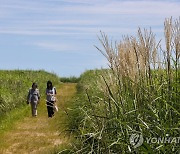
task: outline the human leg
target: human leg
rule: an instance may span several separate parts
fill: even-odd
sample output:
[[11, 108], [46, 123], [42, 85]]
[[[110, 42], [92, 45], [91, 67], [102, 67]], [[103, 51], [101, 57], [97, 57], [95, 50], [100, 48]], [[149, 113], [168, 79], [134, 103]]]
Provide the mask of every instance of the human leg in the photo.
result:
[[53, 102], [48, 101], [47, 104], [48, 117], [52, 117], [54, 115], [53, 108]]
[[31, 102], [32, 117], [33, 116], [37, 116], [37, 102]]

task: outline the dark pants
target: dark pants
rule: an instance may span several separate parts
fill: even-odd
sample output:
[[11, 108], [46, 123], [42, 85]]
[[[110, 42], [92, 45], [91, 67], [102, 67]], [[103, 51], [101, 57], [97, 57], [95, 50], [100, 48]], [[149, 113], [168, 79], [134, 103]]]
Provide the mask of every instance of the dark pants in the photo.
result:
[[47, 104], [48, 117], [50, 117], [54, 116], [54, 101], [48, 101]]

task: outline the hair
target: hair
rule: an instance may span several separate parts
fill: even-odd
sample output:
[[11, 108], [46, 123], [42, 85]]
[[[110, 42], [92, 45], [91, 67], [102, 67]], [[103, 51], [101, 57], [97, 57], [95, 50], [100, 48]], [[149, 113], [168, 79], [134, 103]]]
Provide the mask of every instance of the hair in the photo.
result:
[[34, 85], [37, 89], [38, 86], [37, 83], [34, 82], [32, 85], [32, 89], [33, 87]]
[[[51, 89], [52, 91], [53, 86], [52, 82], [49, 80], [47, 83], [47, 89]], [[50, 87], [49, 85], [50, 83]]]

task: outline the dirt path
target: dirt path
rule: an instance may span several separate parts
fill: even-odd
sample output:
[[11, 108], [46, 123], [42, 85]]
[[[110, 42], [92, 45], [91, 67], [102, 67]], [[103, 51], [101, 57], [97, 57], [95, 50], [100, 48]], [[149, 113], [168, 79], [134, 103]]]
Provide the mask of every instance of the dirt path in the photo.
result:
[[57, 90], [58, 94], [58, 101], [57, 103], [59, 108], [59, 112], [57, 112], [53, 118], [48, 118], [47, 116], [47, 112], [45, 104], [45, 100], [41, 100], [40, 104], [38, 107], [38, 117], [36, 118], [30, 116], [25, 118], [21, 121], [20, 121], [15, 125], [14, 129], [8, 132], [3, 136], [3, 139], [0, 144], [4, 146], [0, 149], [0, 153], [5, 154], [25, 154], [29, 153], [34, 154], [46, 154], [51, 153], [56, 150], [57, 147], [62, 144], [66, 144], [67, 141], [68, 143], [69, 138], [62, 133], [61, 132], [64, 128], [63, 129], [63, 124], [61, 124], [61, 120], [62, 120], [64, 116], [67, 116], [65, 112], [65, 103], [67, 103], [72, 97], [76, 92], [76, 84], [64, 84]]

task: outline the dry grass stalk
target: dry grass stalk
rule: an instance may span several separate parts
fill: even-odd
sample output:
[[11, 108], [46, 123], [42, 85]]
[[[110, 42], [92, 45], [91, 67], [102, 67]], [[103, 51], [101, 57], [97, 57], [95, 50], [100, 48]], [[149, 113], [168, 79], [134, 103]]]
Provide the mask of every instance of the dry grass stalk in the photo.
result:
[[112, 43], [109, 43], [107, 35], [103, 33], [101, 33], [102, 39], [100, 39], [100, 40], [102, 44], [105, 49], [105, 52], [97, 48], [107, 59], [109, 61], [109, 65], [113, 72], [119, 78], [125, 77], [129, 77], [132, 80], [137, 82], [139, 78], [147, 76], [150, 82], [151, 78], [151, 67], [155, 68], [156, 64], [158, 63], [157, 60], [157, 55], [158, 45], [156, 44], [155, 37], [155, 36], [150, 29], [150, 31], [144, 30], [144, 32], [143, 33], [139, 27], [138, 34], [138, 39], [129, 36], [123, 37], [123, 40], [113, 48]]

